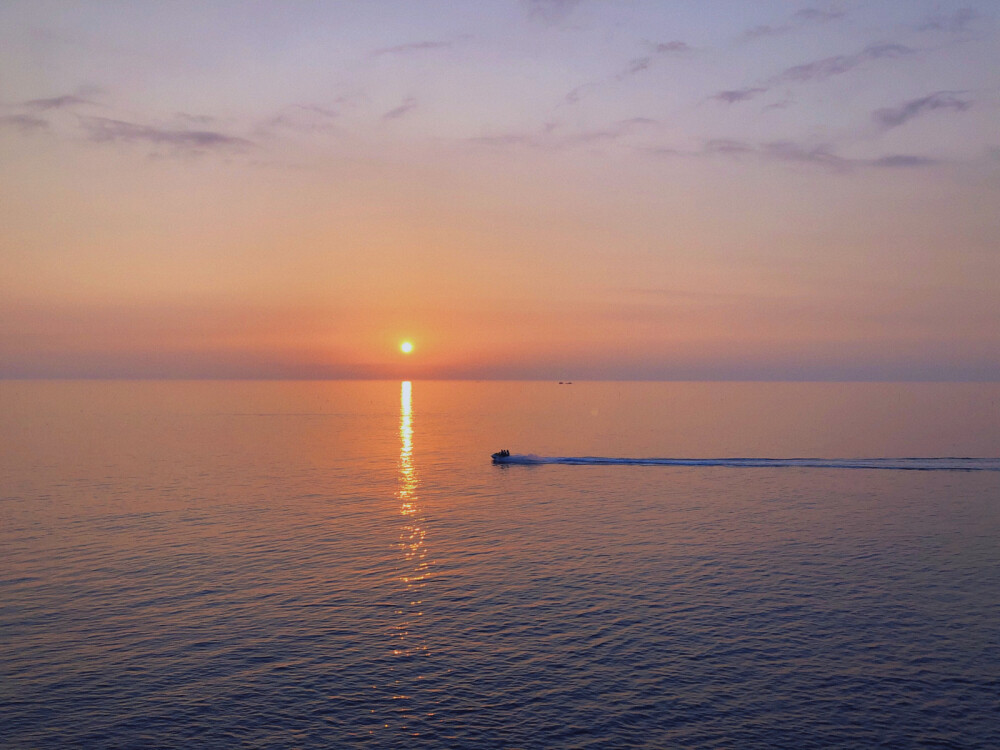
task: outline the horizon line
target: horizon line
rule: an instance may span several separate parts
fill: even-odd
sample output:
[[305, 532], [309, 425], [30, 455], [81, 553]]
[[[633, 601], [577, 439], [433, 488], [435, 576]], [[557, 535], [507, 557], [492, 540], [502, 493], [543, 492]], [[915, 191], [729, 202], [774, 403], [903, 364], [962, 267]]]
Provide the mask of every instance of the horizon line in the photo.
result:
[[995, 379], [859, 378], [620, 378], [566, 378], [559, 380], [552, 378], [484, 377], [273, 377], [179, 376], [140, 377], [120, 376], [83, 376], [77, 377], [41, 376], [13, 377], [0, 375], [0, 382], [394, 382], [507, 382], [571, 384], [595, 383], [842, 383], [1000, 384], [1000, 378]]

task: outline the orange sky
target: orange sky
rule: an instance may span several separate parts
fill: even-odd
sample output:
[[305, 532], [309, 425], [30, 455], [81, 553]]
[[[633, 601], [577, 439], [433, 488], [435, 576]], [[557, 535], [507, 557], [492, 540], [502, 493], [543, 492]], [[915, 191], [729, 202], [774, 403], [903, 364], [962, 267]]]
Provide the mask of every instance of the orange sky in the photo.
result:
[[[237, 28], [226, 23], [225, 4], [142, 5], [113, 18], [97, 3], [85, 15], [63, 6], [11, 2], [0, 11], [3, 101], [0, 113], [0, 377], [433, 377], [707, 379], [995, 379], [1000, 376], [1000, 143], [996, 137], [999, 30], [986, 11], [960, 15], [946, 3], [910, 3], [818, 15], [775, 2], [731, 13], [578, 2], [486, 3], [457, 17], [432, 2], [418, 18], [371, 19], [361, 6], [305, 11], [306, 3], [248, 11]], [[405, 337], [418, 348], [407, 358], [397, 348]], [[781, 33], [746, 33], [768, 22]]]

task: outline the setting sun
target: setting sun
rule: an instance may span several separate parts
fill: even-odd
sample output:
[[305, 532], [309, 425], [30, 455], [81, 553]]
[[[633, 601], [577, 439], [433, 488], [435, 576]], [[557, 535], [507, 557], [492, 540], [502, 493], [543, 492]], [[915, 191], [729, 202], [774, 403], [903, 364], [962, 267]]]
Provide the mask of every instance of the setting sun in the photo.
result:
[[404, 341], [400, 346], [401, 352], [408, 354], [413, 351], [413, 344], [408, 341]]

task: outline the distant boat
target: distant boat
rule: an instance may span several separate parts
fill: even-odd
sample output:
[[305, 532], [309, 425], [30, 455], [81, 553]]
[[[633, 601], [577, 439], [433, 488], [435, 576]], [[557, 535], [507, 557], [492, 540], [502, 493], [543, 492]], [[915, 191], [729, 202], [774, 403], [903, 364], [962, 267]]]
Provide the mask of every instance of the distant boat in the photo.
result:
[[493, 463], [509, 463], [511, 454], [509, 450], [504, 449], [492, 454], [492, 459]]

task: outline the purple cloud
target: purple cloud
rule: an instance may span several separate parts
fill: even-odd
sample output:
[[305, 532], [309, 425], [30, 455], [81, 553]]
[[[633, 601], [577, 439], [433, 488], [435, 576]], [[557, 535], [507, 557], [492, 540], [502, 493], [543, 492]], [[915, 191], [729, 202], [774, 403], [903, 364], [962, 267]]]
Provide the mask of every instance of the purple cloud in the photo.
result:
[[768, 90], [767, 88], [755, 87], [742, 89], [721, 91], [709, 98], [717, 100], [730, 104], [746, 101]]
[[710, 154], [738, 155], [755, 152], [757, 150], [755, 146], [742, 141], [726, 139], [713, 139], [705, 142], [703, 148], [703, 153]]
[[954, 33], [959, 33], [967, 30], [970, 25], [981, 17], [979, 13], [972, 8], [967, 7], [958, 9], [950, 15], [935, 15], [930, 17], [916, 28], [920, 31], [940, 31]]
[[844, 11], [818, 9], [814, 8], [804, 8], [793, 14], [793, 19], [805, 23], [824, 23], [844, 17], [846, 15]]
[[653, 50], [659, 54], [681, 54], [690, 52], [692, 48], [684, 42], [679, 40], [675, 40], [669, 42], [652, 44]]
[[944, 109], [959, 112], [967, 110], [972, 106], [972, 102], [960, 99], [956, 96], [959, 92], [940, 91], [921, 98], [912, 100], [893, 108], [883, 108], [873, 112], [872, 117], [882, 128], [889, 129], [897, 127], [926, 112], [940, 109]]
[[850, 161], [834, 154], [829, 145], [821, 145], [810, 147], [787, 141], [780, 141], [764, 144], [761, 148], [760, 152], [763, 158], [780, 161], [797, 162], [817, 165], [838, 170], [846, 169], [850, 165]]
[[[688, 152], [688, 156], [702, 156], [719, 155], [734, 158], [739, 158], [749, 155], [764, 161], [783, 162], [811, 165], [842, 173], [851, 171], [854, 167], [867, 167], [897, 169], [908, 169], [932, 166], [941, 163], [939, 159], [911, 154], [892, 154], [873, 159], [853, 159], [837, 155], [831, 146], [826, 144], [809, 146], [789, 141], [779, 141], [761, 144], [754, 144], [742, 141], [721, 139], [705, 141], [700, 152]], [[672, 152], [662, 151], [668, 154]]]
[[15, 114], [6, 116], [0, 117], [0, 126], [16, 129], [22, 133], [29, 133], [48, 129], [48, 122], [41, 118], [32, 115], [22, 114]]
[[788, 25], [777, 26], [765, 25], [760, 25], [743, 32], [742, 37], [749, 40], [778, 35], [786, 33], [791, 30], [792, 27]]
[[428, 50], [440, 49], [450, 47], [453, 43], [449, 41], [423, 41], [419, 42], [408, 43], [375, 50], [370, 55], [374, 57], [392, 54], [403, 54]]
[[523, 4], [527, 7], [528, 14], [530, 18], [549, 23], [556, 23], [566, 18], [580, 2], [580, 0], [523, 0]]
[[262, 124], [265, 130], [278, 127], [306, 133], [328, 131], [335, 128], [335, 121], [339, 116], [339, 111], [332, 109], [310, 104], [294, 104], [285, 107], [277, 114]]
[[587, 93], [596, 88], [596, 84], [590, 83], [579, 86], [566, 94], [565, 101], [568, 104], [574, 104], [580, 101], [581, 98]]
[[657, 120], [645, 117], [635, 117], [614, 122], [604, 128], [571, 132], [567, 132], [561, 125], [552, 122], [546, 123], [540, 131], [527, 131], [469, 138], [470, 143], [494, 147], [523, 147], [552, 150], [604, 142], [613, 142], [626, 137], [635, 131], [657, 126], [661, 123]]
[[73, 95], [64, 95], [56, 97], [37, 99], [24, 102], [24, 106], [30, 109], [38, 111], [45, 111], [53, 109], [59, 109], [81, 105], [93, 105], [95, 102]]
[[918, 167], [931, 166], [939, 163], [939, 160], [928, 157], [914, 155], [900, 154], [895, 154], [882, 157], [869, 162], [870, 166], [888, 168], [913, 168]]
[[626, 77], [647, 70], [650, 66], [653, 60], [649, 57], [643, 57], [641, 58], [633, 59], [627, 68], [615, 77], [620, 80]]
[[869, 46], [854, 55], [839, 55], [804, 64], [791, 67], [772, 79], [773, 83], [803, 82], [824, 80], [833, 76], [846, 73], [868, 62], [883, 59], [892, 59], [912, 54], [916, 51], [903, 45], [891, 43], [882, 43]]
[[400, 105], [388, 111], [382, 115], [382, 120], [391, 120], [400, 118], [409, 112], [417, 106], [417, 101], [414, 97], [409, 97]]
[[741, 35], [743, 39], [750, 40], [789, 33], [808, 24], [817, 23], [824, 23], [841, 18], [846, 15], [843, 11], [816, 9], [818, 8], [805, 8], [798, 11], [791, 16], [788, 22], [777, 26], [767, 25], [761, 25], [747, 30]]
[[762, 111], [765, 111], [779, 109], [784, 109], [789, 107], [793, 105], [794, 101], [791, 99], [785, 99], [780, 101], [771, 103], [763, 107]]
[[80, 122], [91, 141], [101, 143], [132, 142], [144, 142], [149, 144], [170, 146], [180, 150], [196, 152], [202, 150], [241, 150], [254, 145], [249, 140], [213, 131], [177, 129], [170, 130], [112, 119], [96, 117], [81, 117]]
[[217, 120], [213, 116], [201, 114], [199, 115], [195, 115], [183, 112], [178, 112], [174, 115], [179, 119], [188, 122], [203, 125], [208, 124]]
[[470, 138], [469, 142], [482, 145], [499, 147], [516, 146], [531, 146], [536, 145], [535, 139], [528, 134], [511, 133], [493, 136], [481, 136]]

